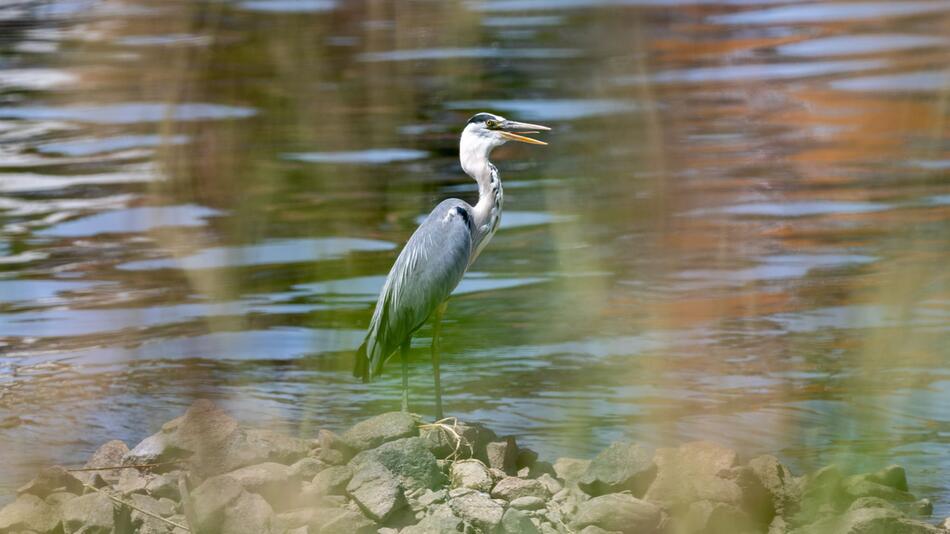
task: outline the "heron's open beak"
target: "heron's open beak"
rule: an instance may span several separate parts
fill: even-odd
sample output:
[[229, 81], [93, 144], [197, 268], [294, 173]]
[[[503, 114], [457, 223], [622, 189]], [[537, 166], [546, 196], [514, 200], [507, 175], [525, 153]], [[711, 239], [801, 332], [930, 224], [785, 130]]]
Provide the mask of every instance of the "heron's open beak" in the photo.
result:
[[500, 134], [507, 139], [532, 144], [547, 145], [547, 143], [520, 134], [531, 134], [552, 129], [545, 126], [508, 120], [506, 120], [499, 126]]

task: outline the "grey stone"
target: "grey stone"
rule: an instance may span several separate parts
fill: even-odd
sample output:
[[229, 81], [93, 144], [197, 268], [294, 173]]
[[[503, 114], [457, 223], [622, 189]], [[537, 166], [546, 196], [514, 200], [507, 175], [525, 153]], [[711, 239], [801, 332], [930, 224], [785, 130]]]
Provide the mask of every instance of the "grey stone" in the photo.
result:
[[437, 463], [435, 456], [430, 452], [421, 438], [415, 437], [410, 437], [387, 442], [374, 449], [361, 452], [354, 457], [348, 465], [356, 469], [362, 464], [371, 461], [380, 463], [397, 476], [404, 489], [408, 491], [415, 491], [423, 488], [436, 489], [444, 483], [444, 476]]
[[149, 516], [139, 511], [142, 510], [164, 517], [168, 517], [175, 514], [175, 506], [173, 502], [167, 499], [159, 500], [153, 498], [147, 495], [139, 494], [133, 494], [129, 499], [135, 507], [140, 510], [134, 509], [130, 513], [132, 526], [140, 526], [150, 521]]
[[593, 496], [624, 491], [630, 491], [634, 496], [641, 497], [655, 478], [657, 469], [649, 452], [638, 444], [615, 442], [597, 456], [593, 460], [584, 474], [578, 481], [579, 486], [586, 492]]
[[178, 510], [179, 506], [177, 502], [171, 499], [164, 497], [159, 499], [160, 506], [161, 504], [163, 510], [172, 510], [172, 513], [168, 515], [174, 515]]
[[434, 504], [443, 503], [448, 499], [448, 491], [444, 489], [433, 491], [427, 489], [415, 499], [421, 508], [428, 508], [434, 505]]
[[124, 469], [114, 487], [115, 490], [125, 495], [129, 495], [135, 493], [145, 493], [149, 478], [137, 469]]
[[274, 513], [272, 508], [261, 495], [244, 492], [227, 507], [223, 520], [220, 526], [220, 530], [216, 529], [209, 531], [218, 534], [269, 534], [276, 531], [273, 528]]
[[353, 475], [353, 471], [351, 467], [347, 466], [334, 466], [322, 471], [315, 476], [312, 481], [313, 488], [316, 493], [320, 495], [342, 495], [344, 490], [349, 482]]
[[275, 530], [279, 532], [307, 526], [313, 518], [314, 510], [309, 508], [304, 508], [282, 513], [275, 515], [273, 523]]
[[476, 459], [467, 459], [453, 463], [450, 472], [450, 483], [453, 488], [468, 488], [484, 492], [490, 492], [494, 482], [493, 477], [484, 463]]
[[129, 525], [131, 522], [128, 516], [129, 512], [128, 508], [115, 506], [112, 501], [106, 495], [99, 493], [92, 493], [67, 501], [62, 508], [63, 529], [66, 533], [87, 534], [110, 534], [121, 524]]
[[852, 502], [847, 511], [852, 511], [864, 508], [884, 508], [893, 510], [897, 510], [895, 506], [886, 500], [876, 497], [861, 497]]
[[401, 531], [400, 534], [456, 534], [462, 531], [463, 524], [461, 519], [453, 515], [438, 514], [425, 517], [416, 524], [408, 526]]
[[484, 532], [492, 532], [501, 522], [504, 511], [503, 507], [494, 501], [487, 494], [470, 490], [466, 493], [462, 494], [450, 499], [449, 506], [454, 514]]
[[930, 499], [924, 498], [910, 504], [910, 512], [919, 517], [930, 517], [933, 513], [933, 504]]
[[537, 497], [543, 499], [547, 499], [551, 496], [545, 486], [539, 481], [535, 479], [524, 479], [516, 477], [507, 477], [497, 483], [491, 492], [492, 497], [510, 501], [522, 497], [528, 496]]
[[349, 447], [357, 452], [375, 448], [387, 442], [418, 435], [418, 430], [415, 419], [409, 414], [404, 412], [389, 412], [371, 418], [358, 423], [344, 433], [341, 438]]
[[612, 534], [616, 531], [608, 531], [601, 528], [595, 525], [588, 525], [588, 526], [579, 531], [578, 534]]
[[841, 516], [832, 516], [793, 531], [793, 534], [824, 534], [828, 533], [843, 534], [880, 534], [884, 533], [917, 534], [938, 534], [942, 532], [937, 526], [904, 517], [899, 511], [893, 509], [880, 507], [852, 509]]
[[721, 502], [697, 501], [690, 505], [687, 513], [679, 525], [681, 531], [700, 534], [732, 534], [758, 531], [747, 514], [734, 505]]
[[237, 480], [246, 491], [261, 495], [273, 508], [285, 509], [295, 495], [300, 494], [300, 480], [294, 477], [289, 466], [272, 462], [266, 462], [260, 464], [244, 467], [228, 473], [227, 476]]
[[685, 511], [691, 503], [705, 500], [743, 506], [743, 490], [736, 481], [720, 477], [719, 473], [737, 467], [738, 459], [734, 451], [709, 442], [694, 442], [672, 449], [658, 449], [654, 457], [657, 468], [656, 477], [646, 493], [644, 499], [662, 504], [666, 507]]
[[153, 463], [189, 459], [198, 478], [207, 478], [243, 467], [267, 461], [289, 464], [305, 456], [309, 451], [309, 443], [305, 440], [290, 437], [266, 430], [244, 429], [230, 416], [208, 400], [196, 400], [182, 417], [164, 425], [161, 431], [145, 439], [122, 458], [125, 464]]
[[751, 460], [748, 465], [761, 484], [769, 494], [776, 514], [781, 515], [796, 513], [801, 497], [802, 488], [797, 479], [795, 479], [789, 469], [773, 456], [769, 455], [762, 455]]
[[377, 534], [377, 525], [358, 511], [340, 508], [317, 510], [309, 525], [309, 534]]
[[356, 452], [337, 434], [329, 430], [321, 429], [318, 433], [317, 440], [320, 446], [319, 459], [331, 465], [339, 465], [348, 462]]
[[178, 472], [161, 475], [153, 475], [148, 478], [146, 482], [145, 489], [146, 493], [156, 498], [167, 498], [175, 501], [180, 500], [180, 496], [178, 480]]
[[45, 502], [51, 506], [56, 507], [60, 507], [63, 503], [76, 497], [78, 495], [65, 491], [56, 491], [46, 496]]
[[290, 468], [291, 475], [298, 480], [311, 480], [320, 472], [327, 468], [328, 464], [316, 458], [309, 457], [305, 457], [292, 464]]
[[867, 475], [867, 480], [887, 486], [900, 491], [907, 492], [908, 486], [905, 469], [898, 465], [891, 465], [871, 474]]
[[426, 442], [427, 446], [437, 458], [442, 459], [451, 458], [456, 460], [470, 458], [485, 460], [485, 452], [487, 444], [497, 439], [496, 433], [478, 423], [472, 423], [456, 422], [452, 427], [451, 433], [441, 426], [430, 426], [420, 430], [420, 435]]
[[517, 472], [518, 447], [514, 438], [509, 436], [502, 441], [492, 442], [486, 445], [486, 463], [490, 468], [499, 469], [507, 474], [512, 475]]
[[911, 502], [915, 500], [914, 496], [907, 492], [899, 490], [889, 486], [872, 481], [865, 475], [848, 476], [843, 482], [841, 488], [847, 502], [862, 497], [877, 497], [892, 502]]
[[563, 485], [551, 475], [547, 473], [542, 473], [537, 479], [547, 490], [549, 494], [554, 495], [561, 491], [563, 489]]
[[233, 478], [226, 475], [221, 475], [206, 480], [191, 493], [191, 500], [194, 510], [194, 526], [198, 532], [214, 532], [222, 523], [228, 508], [246, 493], [240, 483]]
[[577, 513], [569, 525], [577, 531], [590, 525], [594, 525], [609, 531], [617, 531], [631, 533], [645, 534], [655, 532], [659, 529], [662, 518], [662, 511], [660, 507], [653, 503], [638, 499], [628, 494], [610, 494], [596, 497], [579, 505]]
[[394, 512], [406, 506], [406, 500], [398, 478], [389, 469], [377, 462], [369, 461], [360, 464], [346, 488], [347, 492], [361, 508], [365, 515], [377, 522], [385, 522]]
[[[112, 440], [102, 445], [89, 459], [83, 467], [88, 468], [99, 468], [123, 465], [123, 457], [129, 452], [129, 448], [122, 440]], [[114, 469], [99, 471], [83, 471], [75, 472], [73, 476], [86, 483], [98, 487], [102, 487], [106, 485], [111, 485], [118, 481], [122, 470]]]
[[52, 532], [60, 523], [60, 514], [56, 508], [46, 503], [42, 498], [30, 493], [23, 493], [17, 499], [0, 510], [0, 532], [32, 531], [42, 533]]
[[17, 490], [17, 494], [33, 494], [43, 499], [50, 494], [57, 491], [66, 491], [76, 494], [82, 494], [84, 489], [82, 482], [62, 467], [58, 466], [43, 468], [36, 477], [26, 484]]
[[576, 459], [577, 458], [562, 457], [555, 461], [554, 465], [554, 469], [557, 477], [569, 484], [575, 483], [585, 474], [592, 460]]
[[522, 510], [537, 510], [545, 507], [545, 500], [535, 496], [523, 496], [515, 499], [511, 500], [510, 504], [511, 508]]
[[520, 510], [511, 508], [504, 512], [499, 530], [505, 534], [539, 534], [540, 530], [532, 522], [530, 518], [527, 514]]

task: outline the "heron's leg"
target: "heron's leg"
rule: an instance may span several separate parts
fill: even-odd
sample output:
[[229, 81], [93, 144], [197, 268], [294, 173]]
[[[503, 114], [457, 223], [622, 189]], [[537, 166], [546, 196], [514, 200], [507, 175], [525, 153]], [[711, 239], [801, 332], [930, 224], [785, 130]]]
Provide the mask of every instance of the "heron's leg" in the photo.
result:
[[435, 397], [435, 402], [436, 420], [441, 420], [443, 416], [442, 401], [441, 396], [439, 339], [441, 328], [441, 321], [447, 307], [447, 302], [443, 302], [436, 308], [434, 316], [434, 324], [432, 342], [432, 350], [431, 348], [433, 370]]
[[408, 361], [410, 349], [411, 339], [408, 339], [401, 347], [400, 352], [402, 372], [402, 398], [401, 409], [404, 413], [409, 411], [408, 398]]

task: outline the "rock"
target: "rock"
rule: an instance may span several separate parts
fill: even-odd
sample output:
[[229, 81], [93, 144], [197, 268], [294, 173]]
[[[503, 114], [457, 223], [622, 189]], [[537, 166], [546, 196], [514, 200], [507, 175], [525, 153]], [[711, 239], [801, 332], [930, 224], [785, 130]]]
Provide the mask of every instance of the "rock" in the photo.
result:
[[781, 515], [792, 514], [796, 512], [800, 501], [802, 488], [786, 466], [773, 456], [769, 455], [763, 455], [753, 459], [748, 463], [749, 467], [770, 496], [776, 514]]
[[[83, 468], [97, 468], [123, 465], [123, 458], [129, 451], [129, 447], [121, 440], [112, 440], [102, 445], [89, 459]], [[88, 484], [98, 487], [115, 484], [119, 478], [121, 470], [115, 469], [100, 471], [81, 471], [73, 473], [76, 478]]]
[[588, 460], [563, 457], [557, 460], [554, 464], [554, 469], [557, 477], [569, 484], [576, 483], [586, 472], [589, 466], [592, 462]]
[[397, 476], [379, 462], [369, 461], [360, 464], [346, 488], [347, 492], [359, 506], [366, 516], [380, 523], [385, 522], [393, 513], [406, 505], [404, 493]]
[[895, 506], [886, 500], [876, 497], [862, 497], [857, 499], [849, 506], [848, 511], [852, 511], [864, 508], [884, 508], [894, 510], [896, 510]]
[[612, 534], [612, 531], [608, 531], [601, 528], [595, 525], [589, 525], [581, 530], [578, 534]]
[[842, 482], [841, 489], [845, 500], [844, 504], [848, 504], [855, 499], [862, 497], [877, 497], [892, 502], [912, 502], [916, 498], [911, 494], [880, 483], [874, 482], [866, 475], [856, 475], [847, 478]]
[[501, 522], [504, 512], [503, 507], [494, 501], [486, 494], [472, 490], [466, 490], [466, 493], [458, 494], [449, 501], [449, 505], [453, 513], [460, 518], [470, 523], [475, 527], [483, 532], [492, 532]]
[[342, 495], [353, 474], [352, 468], [348, 466], [333, 466], [319, 473], [313, 478], [312, 483], [314, 491], [319, 495]]
[[145, 493], [149, 478], [141, 473], [138, 469], [124, 469], [114, 487], [115, 490], [125, 495], [129, 495], [135, 493]]
[[590, 525], [594, 525], [609, 531], [616, 531], [643, 534], [655, 532], [659, 529], [662, 518], [662, 511], [660, 507], [652, 503], [639, 499], [627, 494], [609, 494], [593, 498], [579, 505], [577, 513], [569, 525], [574, 529], [579, 530]]
[[300, 480], [292, 476], [291, 467], [273, 462], [266, 462], [260, 464], [244, 467], [226, 474], [236, 480], [246, 491], [261, 495], [274, 509], [285, 509], [295, 495], [300, 494]]
[[491, 491], [494, 481], [492, 476], [487, 467], [480, 461], [476, 459], [468, 459], [456, 462], [451, 466], [450, 475], [450, 483], [453, 488], [468, 488], [487, 493]]
[[76, 494], [71, 493], [66, 491], [57, 491], [50, 494], [44, 499], [47, 504], [54, 507], [60, 507], [63, 503], [76, 497]]
[[43, 468], [36, 477], [26, 484], [17, 490], [18, 496], [27, 493], [43, 498], [56, 491], [67, 491], [74, 494], [82, 494], [84, 490], [82, 482], [62, 467], [58, 466]]
[[117, 507], [106, 495], [99, 493], [90, 493], [68, 501], [62, 506], [62, 518], [64, 531], [68, 533], [97, 534], [109, 534], [116, 530], [121, 531], [120, 525], [130, 525], [129, 509], [125, 507]]
[[794, 530], [791, 534], [824, 534], [828, 533], [843, 534], [879, 534], [886, 533], [915, 534], [938, 534], [942, 531], [935, 526], [922, 522], [903, 517], [901, 513], [895, 509], [882, 507], [870, 507], [851, 510], [840, 516], [829, 517], [810, 525]]
[[545, 499], [550, 497], [548, 491], [542, 483], [535, 479], [524, 479], [516, 477], [507, 477], [497, 483], [491, 492], [491, 496], [497, 498], [509, 501], [522, 497], [529, 496]]
[[694, 442], [672, 449], [657, 449], [654, 459], [657, 466], [656, 477], [643, 498], [661, 504], [679, 514], [687, 511], [692, 503], [700, 501], [719, 502], [735, 506], [748, 513], [754, 513], [764, 526], [770, 522], [773, 514], [771, 499], [750, 468], [739, 468], [736, 452], [718, 445], [706, 442]]
[[655, 477], [657, 470], [650, 453], [638, 444], [615, 442], [597, 456], [593, 460], [584, 474], [578, 481], [579, 486], [587, 493], [594, 496], [625, 491], [630, 491], [635, 497], [642, 497]]
[[318, 441], [320, 445], [320, 452], [317, 458], [331, 465], [340, 465], [349, 461], [356, 452], [346, 444], [340, 436], [333, 432], [322, 428], [318, 433]]
[[516, 466], [519, 470], [523, 468], [531, 468], [538, 460], [538, 453], [530, 449], [524, 448], [519, 448], [516, 460]]
[[40, 497], [31, 493], [22, 493], [17, 499], [0, 510], [0, 532], [32, 531], [45, 534], [54, 531], [60, 523], [60, 514], [56, 508], [48, 504]]
[[327, 468], [328, 464], [318, 459], [310, 457], [305, 457], [292, 464], [290, 467], [291, 476], [299, 480], [311, 480], [320, 472]]
[[318, 510], [309, 524], [309, 534], [340, 534], [344, 533], [351, 534], [377, 534], [377, 528], [375, 523], [357, 511], [347, 509], [337, 508], [338, 509]]
[[188, 457], [202, 450], [221, 447], [226, 444], [238, 429], [238, 422], [231, 417], [209, 400], [199, 399], [190, 406], [182, 417], [165, 424], [159, 432], [145, 439], [124, 456], [124, 464], [136, 464], [166, 462]]
[[495, 441], [497, 437], [494, 432], [478, 423], [469, 423], [457, 422], [451, 426], [451, 432], [442, 426], [429, 426], [420, 430], [420, 435], [426, 442], [428, 448], [439, 459], [451, 458], [456, 459], [476, 458], [484, 461], [486, 446], [489, 442]]
[[933, 513], [933, 503], [928, 498], [923, 498], [911, 504], [909, 508], [911, 513], [919, 517], [930, 517]]
[[144, 440], [122, 458], [125, 464], [153, 463], [184, 459], [189, 459], [194, 467], [194, 474], [200, 479], [207, 478], [243, 467], [268, 461], [289, 464], [305, 456], [309, 451], [309, 445], [307, 441], [264, 430], [240, 428], [236, 421], [212, 402], [205, 400], [198, 400], [189, 407], [184, 416], [163, 426], [161, 431]]
[[308, 440], [285, 435], [280, 433], [264, 429], [245, 429], [244, 434], [244, 442], [233, 443], [232, 452], [243, 452], [248, 458], [248, 465], [269, 461], [289, 465], [307, 456], [310, 450], [310, 445]]
[[547, 473], [542, 473], [537, 479], [547, 490], [549, 494], [554, 495], [558, 493], [563, 489], [563, 485], [554, 478], [554, 477]]
[[700, 534], [731, 534], [747, 532], [757, 532], [758, 530], [747, 514], [735, 506], [721, 502], [699, 501], [691, 504], [686, 515], [683, 519], [679, 531]]
[[375, 448], [385, 443], [404, 438], [418, 436], [418, 430], [415, 420], [410, 414], [403, 412], [388, 412], [357, 423], [342, 435], [342, 441], [352, 449], [357, 452]]
[[194, 527], [199, 533], [206, 532], [213, 532], [223, 523], [226, 510], [241, 497], [246, 493], [240, 483], [235, 479], [226, 475], [209, 478], [191, 493], [191, 500], [194, 510]]
[[262, 496], [244, 491], [226, 510], [223, 521], [220, 526], [207, 532], [217, 534], [269, 534], [274, 532], [273, 526], [274, 514], [273, 509]]
[[426, 490], [416, 498], [418, 505], [424, 509], [431, 508], [434, 504], [443, 503], [448, 499], [448, 491], [444, 489], [441, 489], [436, 491]]
[[517, 509], [509, 509], [504, 512], [499, 530], [505, 534], [539, 534], [540, 530], [532, 522], [529, 516], [523, 512]]
[[302, 527], [306, 528], [313, 518], [314, 510], [309, 508], [305, 508], [282, 513], [275, 516], [273, 523], [274, 529], [278, 532], [289, 530]]
[[[134, 494], [129, 499], [137, 508], [164, 517], [168, 517], [174, 515], [175, 511], [175, 504], [166, 498], [160, 501], [149, 496], [140, 494]], [[130, 517], [133, 527], [140, 527], [151, 519], [148, 515], [143, 513], [139, 510], [133, 509], [130, 514]]]
[[421, 438], [411, 437], [387, 442], [374, 449], [361, 452], [354, 457], [348, 465], [356, 469], [362, 464], [371, 461], [380, 463], [397, 476], [404, 489], [408, 492], [425, 488], [436, 489], [444, 483], [444, 477], [437, 463], [435, 456], [430, 452]]
[[534, 496], [522, 496], [510, 501], [510, 507], [519, 510], [537, 510], [545, 507], [545, 500], [542, 498]]
[[416, 524], [406, 527], [399, 534], [456, 534], [462, 531], [463, 524], [461, 519], [453, 515], [444, 515], [440, 514], [425, 517]]
[[153, 497], [158, 499], [165, 498], [176, 501], [180, 500], [180, 496], [178, 480], [178, 473], [173, 474], [153, 475], [148, 478], [145, 487], [145, 492]]
[[485, 463], [491, 468], [498, 469], [510, 475], [515, 474], [517, 470], [518, 447], [514, 438], [509, 436], [502, 441], [493, 442], [486, 444], [486, 459]]
[[892, 465], [866, 476], [869, 481], [884, 485], [900, 491], [907, 492], [908, 486], [905, 469], [898, 465]]

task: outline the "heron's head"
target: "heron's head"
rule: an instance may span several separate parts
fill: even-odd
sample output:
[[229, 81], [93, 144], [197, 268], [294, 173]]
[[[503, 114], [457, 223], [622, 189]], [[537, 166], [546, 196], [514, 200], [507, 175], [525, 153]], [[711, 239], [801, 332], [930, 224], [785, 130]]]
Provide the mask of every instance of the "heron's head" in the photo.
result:
[[551, 129], [545, 126], [514, 121], [491, 113], [482, 112], [475, 115], [469, 120], [462, 134], [462, 143], [464, 147], [467, 143], [483, 146], [489, 150], [493, 148], [504, 144], [510, 140], [533, 144], [544, 145], [548, 143], [527, 137], [522, 134], [531, 134]]

